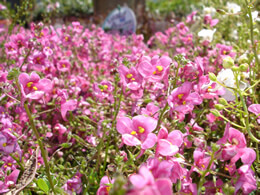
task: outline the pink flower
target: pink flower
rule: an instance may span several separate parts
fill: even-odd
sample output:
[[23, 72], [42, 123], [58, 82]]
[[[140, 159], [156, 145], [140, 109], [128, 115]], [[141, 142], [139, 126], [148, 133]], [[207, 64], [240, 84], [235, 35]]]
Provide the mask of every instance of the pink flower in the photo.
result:
[[228, 124], [227, 123], [225, 131], [224, 136], [216, 143], [222, 145], [222, 149], [220, 149], [221, 154], [221, 158], [225, 160], [230, 160], [231, 158], [231, 163], [235, 163], [240, 157], [241, 159], [242, 163], [251, 165], [255, 159], [256, 158], [256, 154], [254, 150], [246, 147], [246, 140], [244, 134], [237, 130], [233, 128]]
[[4, 182], [0, 181], [0, 193], [4, 193], [9, 191], [9, 188], [14, 187], [14, 185], [15, 185], [20, 172], [18, 169], [15, 169], [11, 174], [5, 177], [5, 181]]
[[197, 11], [193, 11], [192, 13], [187, 16], [186, 23], [192, 23], [194, 21], [194, 17], [197, 13]]
[[9, 129], [5, 129], [1, 131], [0, 132], [0, 152], [3, 152], [5, 154], [9, 154], [15, 152], [17, 152], [21, 157], [22, 152], [17, 142], [17, 138], [13, 135]]
[[166, 156], [172, 156], [176, 154], [179, 150], [179, 147], [182, 145], [183, 141], [183, 135], [179, 130], [175, 130], [171, 132], [170, 131], [169, 135], [167, 129], [163, 127], [159, 132], [158, 135], [158, 143], [156, 149], [156, 155], [161, 154], [159, 155]]
[[168, 98], [168, 103], [169, 105], [172, 109], [185, 114], [193, 110], [194, 105], [198, 105], [202, 103], [202, 100], [198, 93], [196, 92], [191, 93], [192, 85], [192, 83], [188, 82], [184, 82], [183, 85], [173, 90], [171, 94]]
[[1, 4], [0, 5], [0, 11], [3, 10], [7, 9], [5, 8], [7, 7]]
[[113, 89], [112, 83], [108, 81], [103, 81], [99, 83], [100, 84], [95, 83], [93, 88], [94, 92], [95, 95], [102, 100], [102, 99], [106, 98], [112, 101], [113, 99], [112, 93]]
[[157, 119], [159, 114], [158, 112], [159, 110], [159, 108], [160, 107], [156, 106], [151, 102], [152, 103], [148, 103], [146, 107], [147, 108], [142, 108], [141, 110], [141, 114], [144, 115], [146, 115], [154, 118]]
[[139, 64], [137, 68], [137, 69], [141, 75], [145, 78], [148, 78], [149, 81], [156, 82], [164, 80], [169, 78], [168, 77], [169, 67], [172, 62], [171, 58], [167, 57], [169, 56], [164, 56], [160, 57], [157, 55], [150, 60], [149, 62], [149, 58], [145, 57], [144, 56], [142, 60]]
[[250, 194], [252, 191], [257, 190], [257, 183], [255, 178], [254, 173], [250, 168], [250, 165], [242, 165], [238, 170], [238, 172], [239, 176], [240, 176], [235, 185], [235, 192], [237, 195], [240, 188], [241, 190], [242, 188], [243, 194]]
[[[206, 170], [209, 164], [211, 158], [209, 158], [211, 157], [206, 155], [206, 151], [199, 148], [196, 148], [193, 154], [194, 162], [195, 164], [199, 169], [200, 170], [194, 169], [199, 172], [201, 170]], [[210, 168], [212, 168], [213, 164], [212, 164]]]
[[258, 119], [257, 120], [260, 125], [260, 104], [253, 104], [248, 107], [248, 111], [249, 111], [253, 113], [258, 116]]
[[139, 170], [139, 174], [135, 174], [131, 175], [129, 179], [133, 186], [133, 189], [128, 192], [127, 195], [134, 195], [151, 194], [155, 194], [162, 195], [166, 194], [169, 195], [173, 194], [172, 189], [172, 184], [169, 178], [163, 178], [155, 179], [152, 174], [147, 167], [143, 165]]
[[77, 107], [77, 100], [68, 100], [68, 101], [61, 103], [61, 113], [63, 120], [67, 121], [66, 114], [68, 111], [72, 111], [76, 109]]
[[212, 19], [211, 15], [208, 14], [204, 16], [204, 22], [205, 24], [209, 24], [211, 26], [209, 27], [213, 27], [220, 21], [217, 19]]
[[115, 180], [113, 178], [112, 180], [106, 176], [103, 176], [100, 182], [100, 187], [98, 188], [97, 195], [109, 195], [109, 190], [110, 192], [111, 187]]
[[70, 195], [74, 194], [75, 193], [79, 194], [80, 193], [82, 192], [82, 184], [81, 180], [82, 174], [78, 173], [73, 177], [74, 178], [69, 179], [66, 183], [62, 188], [64, 188], [65, 191]]
[[23, 96], [22, 98], [34, 99], [35, 100], [39, 99], [46, 93], [47, 93], [51, 92], [53, 87], [52, 83], [49, 79], [43, 78], [45, 79], [40, 79], [39, 75], [37, 73], [33, 72], [29, 75], [26, 73], [22, 73], [20, 74], [18, 79], [21, 86], [21, 91]]
[[69, 72], [70, 70], [71, 65], [69, 61], [67, 60], [60, 60], [57, 64], [57, 69], [61, 72]]
[[53, 130], [54, 134], [55, 132], [59, 135], [58, 136], [59, 143], [63, 143], [66, 139], [66, 134], [65, 134], [67, 130], [67, 128], [61, 124], [59, 123], [58, 123], [54, 126]]
[[157, 138], [155, 134], [151, 132], [156, 128], [157, 122], [156, 120], [150, 117], [147, 117], [140, 115], [133, 117], [132, 121], [130, 118], [126, 117], [122, 117], [117, 120], [117, 125], [116, 125], [118, 133], [122, 134], [122, 140], [124, 144], [131, 146], [141, 145], [141, 148], [144, 150], [153, 147], [157, 140]]
[[179, 31], [179, 32], [181, 35], [185, 35], [189, 30], [190, 29], [186, 26], [185, 25], [183, 22], [179, 22], [181, 23], [177, 24], [177, 26], [176, 26]]
[[137, 90], [141, 87], [142, 83], [143, 80], [141, 75], [137, 72], [137, 70], [133, 67], [129, 69], [126, 67], [122, 65], [118, 67], [118, 71], [121, 79], [122, 84], [123, 82], [124, 87], [126, 87], [132, 90]]

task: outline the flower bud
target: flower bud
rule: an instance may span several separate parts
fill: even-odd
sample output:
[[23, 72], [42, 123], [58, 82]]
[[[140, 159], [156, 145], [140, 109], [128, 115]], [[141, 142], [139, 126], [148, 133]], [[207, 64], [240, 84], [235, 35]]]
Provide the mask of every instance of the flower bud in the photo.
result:
[[218, 110], [223, 110], [225, 107], [221, 104], [215, 104], [214, 107]]
[[227, 14], [226, 13], [223, 9], [218, 9], [216, 10], [219, 14], [223, 15]]
[[219, 117], [221, 115], [219, 111], [215, 109], [213, 110], [211, 110], [211, 112], [214, 116]]
[[228, 105], [228, 101], [227, 103], [226, 99], [222, 98], [219, 98], [218, 100], [220, 104], [224, 105]]
[[217, 79], [214, 73], [209, 72], [209, 77], [211, 81], [217, 81]]
[[234, 67], [234, 60], [229, 56], [223, 59], [223, 67], [227, 69], [232, 67], [233, 65]]
[[238, 71], [239, 71], [239, 67], [235, 66], [234, 66], [231, 68], [233, 72]]
[[239, 64], [246, 63], [248, 63], [248, 59], [247, 54], [244, 54], [240, 56], [237, 60]]
[[240, 65], [239, 68], [241, 72], [246, 72], [248, 70], [249, 66], [247, 63], [244, 63]]

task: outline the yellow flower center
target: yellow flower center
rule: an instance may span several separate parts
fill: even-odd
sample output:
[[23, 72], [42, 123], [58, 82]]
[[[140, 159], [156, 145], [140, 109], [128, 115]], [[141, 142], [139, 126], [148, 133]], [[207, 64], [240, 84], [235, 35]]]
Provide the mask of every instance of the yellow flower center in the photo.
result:
[[205, 165], [203, 164], [200, 166], [203, 168], [205, 168]]
[[107, 89], [108, 89], [108, 86], [107, 85], [103, 85], [104, 88]]
[[182, 98], [184, 94], [178, 94], [178, 98], [181, 99]]
[[126, 76], [129, 80], [133, 75], [129, 73], [129, 74], [126, 75]]
[[157, 69], [160, 73], [163, 69], [163, 67], [161, 66], [156, 66]]
[[10, 163], [6, 164], [10, 167], [12, 166], [12, 163]]
[[29, 88], [32, 86], [33, 82], [28, 82], [27, 85], [28, 89]]
[[8, 145], [5, 143], [3, 143], [2, 146], [5, 147]]
[[224, 55], [228, 52], [224, 50], [223, 53]]
[[34, 86], [32, 87], [35, 91], [38, 90], [38, 88]]
[[66, 35], [65, 40], [68, 41], [69, 39], [68, 35], [67, 37]]
[[136, 131], [132, 131], [131, 134], [131, 135], [135, 135], [136, 133]]
[[163, 67], [161, 66], [156, 66], [156, 68], [157, 70], [153, 72], [154, 75], [161, 72], [163, 69]]
[[138, 129], [139, 129], [139, 133], [144, 133], [145, 129], [144, 128], [139, 126]]
[[64, 64], [61, 65], [63, 66], [61, 67], [66, 68], [66, 65]]
[[106, 187], [107, 192], [109, 192], [111, 187], [107, 186], [109, 187]]
[[183, 105], [186, 105], [186, 101], [183, 101]]

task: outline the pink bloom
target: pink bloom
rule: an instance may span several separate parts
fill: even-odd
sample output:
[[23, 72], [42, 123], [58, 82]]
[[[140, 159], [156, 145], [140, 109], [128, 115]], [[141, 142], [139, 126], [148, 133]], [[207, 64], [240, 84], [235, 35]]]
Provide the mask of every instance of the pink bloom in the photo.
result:
[[57, 64], [57, 69], [61, 72], [69, 72], [70, 70], [71, 65], [69, 61], [67, 60], [60, 60]]
[[122, 65], [118, 67], [118, 71], [121, 79], [122, 84], [123, 82], [124, 87], [126, 87], [132, 90], [139, 90], [137, 89], [141, 88], [142, 82], [143, 81], [142, 77], [137, 71], [134, 67], [133, 67], [129, 69], [126, 67]]
[[77, 33], [81, 33], [83, 29], [83, 28], [82, 24], [81, 26], [79, 22], [72, 22], [73, 30], [73, 31]]
[[147, 167], [143, 165], [139, 170], [139, 174], [135, 174], [131, 175], [129, 179], [133, 186], [133, 189], [128, 192], [127, 194], [129, 195], [133, 195], [152, 194], [156, 194], [160, 195], [169, 194], [169, 195], [173, 194], [172, 189], [172, 185], [171, 181], [167, 178], [163, 178], [155, 179], [152, 174]]
[[168, 133], [167, 129], [163, 127], [159, 132], [158, 135], [158, 142], [156, 150], [156, 155], [161, 154], [159, 155], [166, 156], [172, 156], [176, 154], [179, 150], [179, 147], [182, 145], [183, 141], [183, 135], [179, 130], [175, 130], [173, 131], [168, 134]]
[[255, 159], [256, 158], [256, 154], [254, 150], [246, 147], [246, 140], [244, 134], [237, 130], [233, 128], [228, 124], [227, 123], [224, 135], [217, 143], [222, 145], [222, 149], [220, 149], [222, 159], [226, 160], [230, 160], [231, 158], [231, 163], [235, 163], [240, 157], [241, 159], [242, 163], [251, 165]]
[[141, 110], [141, 114], [144, 115], [146, 115], [154, 118], [157, 119], [159, 114], [158, 111], [159, 111], [159, 107], [154, 105], [153, 103], [148, 103], [146, 107], [147, 108], [142, 108]]
[[100, 187], [98, 188], [97, 195], [109, 195], [109, 190], [110, 192], [111, 187], [115, 180], [113, 178], [112, 180], [106, 176], [103, 176], [100, 182]]
[[82, 184], [81, 179], [82, 175], [79, 173], [77, 173], [73, 178], [69, 179], [66, 183], [62, 188], [64, 188], [65, 191], [70, 195], [74, 194], [72, 193], [76, 193], [78, 194], [82, 192]]
[[59, 143], [63, 143], [66, 139], [66, 134], [65, 134], [67, 130], [67, 128], [61, 124], [59, 123], [58, 123], [54, 126], [53, 131], [53, 132], [58, 134], [58, 137]]
[[68, 111], [72, 111], [76, 109], [77, 107], [77, 100], [68, 100], [68, 101], [61, 103], [61, 113], [63, 120], [67, 121], [66, 114]]
[[4, 182], [0, 181], [0, 192], [1, 194], [9, 191], [9, 188], [15, 187], [13, 186], [15, 185], [20, 172], [18, 169], [15, 169], [11, 174], [5, 177], [5, 181]]
[[94, 92], [95, 95], [102, 100], [102, 99], [107, 98], [110, 100], [113, 100], [112, 91], [113, 91], [113, 87], [111, 82], [107, 81], [103, 81], [101, 82], [100, 83], [100, 84], [95, 83], [93, 88]]
[[211, 26], [209, 27], [213, 27], [220, 21], [217, 19], [212, 19], [211, 15], [208, 14], [204, 16], [204, 22], [205, 24], [209, 24]]
[[211, 195], [215, 195], [218, 192], [223, 192], [222, 189], [223, 181], [221, 179], [217, 179], [216, 183], [215, 185], [213, 181], [207, 181], [204, 185], [206, 189], [205, 194]]
[[202, 100], [198, 93], [195, 92], [191, 93], [192, 85], [193, 84], [189, 82], [185, 82], [182, 86], [179, 87], [174, 89], [171, 94], [168, 98], [168, 103], [169, 105], [172, 109], [185, 114], [193, 110], [194, 105], [198, 105], [202, 103]]
[[[206, 170], [209, 164], [211, 158], [205, 154], [206, 152], [206, 151], [199, 148], [196, 148], [193, 154], [194, 162], [195, 164], [199, 169], [200, 170], [194, 169], [199, 172], [201, 170]], [[212, 164], [210, 168], [212, 168], [213, 164]]]
[[32, 99], [36, 100], [41, 98], [45, 93], [48, 93], [52, 91], [52, 87], [53, 87], [52, 83], [49, 79], [43, 78], [45, 79], [40, 79], [39, 75], [37, 73], [33, 72], [29, 75], [26, 73], [21, 73], [18, 78], [21, 86], [21, 91], [24, 99], [25, 98]]
[[197, 13], [197, 11], [193, 11], [192, 13], [187, 16], [186, 23], [192, 23], [194, 21], [194, 17]]
[[183, 22], [179, 22], [181, 23], [177, 24], [177, 26], [176, 26], [179, 31], [180, 34], [182, 35], [186, 34], [189, 30], [190, 29], [186, 26], [185, 25]]
[[5, 8], [7, 7], [1, 4], [0, 5], [0, 11], [3, 10], [7, 9]]
[[9, 154], [15, 152], [19, 152], [17, 153], [21, 156], [22, 153], [20, 148], [17, 142], [17, 138], [13, 135], [9, 129], [5, 129], [1, 131], [0, 132], [0, 152], [2, 152], [6, 154]]
[[260, 125], [260, 104], [253, 104], [248, 107], [248, 111], [249, 111], [253, 113], [258, 116], [258, 119], [257, 120]]
[[147, 58], [144, 57], [139, 65], [138, 65], [137, 69], [142, 76], [149, 79], [149, 81], [156, 82], [168, 79], [168, 74], [170, 65], [172, 62], [171, 58], [170, 58], [167, 56], [162, 56], [161, 58], [157, 55], [150, 60], [152, 61], [148, 61], [149, 58], [145, 57]]
[[121, 135], [122, 133], [122, 139], [124, 144], [131, 146], [141, 145], [141, 148], [144, 150], [153, 147], [157, 140], [157, 138], [155, 134], [151, 132], [156, 128], [157, 122], [156, 120], [150, 117], [147, 117], [140, 115], [133, 117], [132, 121], [130, 118], [126, 117], [122, 117], [117, 120], [117, 130]]
[[239, 176], [240, 176], [235, 185], [235, 193], [237, 194], [241, 194], [237, 192], [240, 190], [238, 189], [242, 189], [244, 195], [245, 194], [250, 194], [252, 191], [257, 190], [257, 183], [254, 174], [254, 172], [250, 169], [250, 165], [242, 165], [238, 170], [238, 172]]

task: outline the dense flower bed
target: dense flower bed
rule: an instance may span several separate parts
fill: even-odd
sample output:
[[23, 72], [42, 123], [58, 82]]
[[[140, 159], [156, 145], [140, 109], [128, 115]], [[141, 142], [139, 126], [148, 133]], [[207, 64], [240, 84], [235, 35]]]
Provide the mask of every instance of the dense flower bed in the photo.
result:
[[259, 85], [259, 63], [257, 53], [259, 47], [254, 39], [254, 34], [244, 33], [254, 29], [257, 17], [252, 17], [251, 7], [245, 7], [245, 20], [249, 21], [248, 27], [242, 24], [237, 31], [224, 31], [233, 25], [231, 21], [236, 22], [240, 20], [234, 7], [227, 13], [220, 11], [224, 16], [216, 15], [214, 8], [205, 8], [203, 13], [194, 12], [187, 17], [186, 21], [177, 24], [163, 32], [158, 32], [145, 44], [142, 35], [123, 36], [107, 34], [100, 28], [94, 26], [90, 29], [85, 29], [77, 22], [56, 29], [42, 24], [31, 24], [30, 29], [15, 28], [10, 36], [3, 28], [0, 37], [2, 43], [0, 69], [0, 153], [0, 193], [34, 192], [42, 194], [54, 191], [58, 194], [135, 194], [204, 194], [242, 194], [257, 193], [257, 172], [259, 175], [259, 126], [260, 122]]

